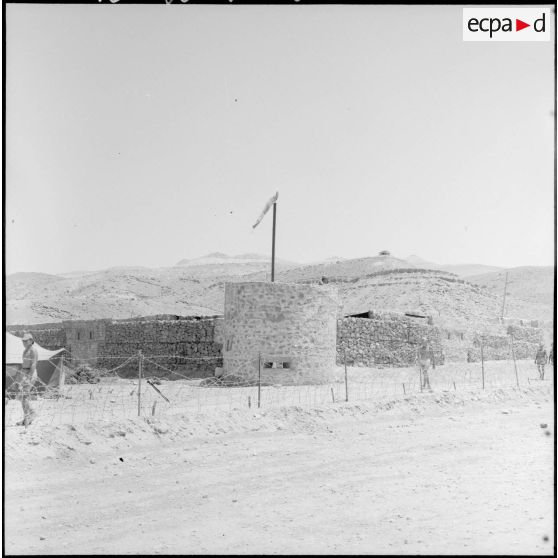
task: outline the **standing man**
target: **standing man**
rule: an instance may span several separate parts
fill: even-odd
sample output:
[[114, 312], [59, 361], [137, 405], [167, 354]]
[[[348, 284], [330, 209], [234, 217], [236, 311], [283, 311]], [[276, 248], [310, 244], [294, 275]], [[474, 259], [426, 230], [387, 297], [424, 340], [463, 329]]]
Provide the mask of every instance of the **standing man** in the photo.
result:
[[434, 363], [434, 357], [432, 349], [429, 344], [426, 337], [423, 337], [420, 345], [418, 351], [418, 363], [420, 370], [422, 374], [422, 388], [432, 391], [429, 380], [428, 371], [430, 367], [431, 363]]
[[30, 333], [24, 333], [22, 340], [24, 347], [22, 358], [22, 369], [18, 372], [17, 381], [19, 385], [19, 394], [18, 398], [21, 400], [24, 416], [23, 420], [18, 422], [17, 425], [23, 425], [27, 426], [32, 423], [36, 415], [35, 411], [31, 408], [30, 399], [31, 391], [38, 378], [37, 371], [38, 353], [37, 349], [34, 345], [34, 339]]
[[537, 366], [540, 378], [540, 380], [544, 380], [544, 372], [545, 372], [544, 368], [548, 358], [546, 351], [543, 344], [541, 343], [538, 348], [535, 358], [535, 363]]
[[554, 365], [554, 343], [552, 343], [549, 351], [548, 362], [549, 365], [552, 366]]

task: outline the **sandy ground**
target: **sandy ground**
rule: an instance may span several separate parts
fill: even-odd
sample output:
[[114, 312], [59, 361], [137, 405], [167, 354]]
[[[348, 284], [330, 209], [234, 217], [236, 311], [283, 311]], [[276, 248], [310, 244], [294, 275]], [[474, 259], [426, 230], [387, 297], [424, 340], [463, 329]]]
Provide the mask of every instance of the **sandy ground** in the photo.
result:
[[220, 554], [299, 554], [552, 554], [554, 550], [554, 416], [552, 387], [548, 382], [519, 389], [507, 388], [388, 397], [378, 401], [326, 403], [315, 407], [294, 406], [263, 409], [213, 409], [203, 413], [113, 420], [27, 428], [5, 429], [5, 554]]

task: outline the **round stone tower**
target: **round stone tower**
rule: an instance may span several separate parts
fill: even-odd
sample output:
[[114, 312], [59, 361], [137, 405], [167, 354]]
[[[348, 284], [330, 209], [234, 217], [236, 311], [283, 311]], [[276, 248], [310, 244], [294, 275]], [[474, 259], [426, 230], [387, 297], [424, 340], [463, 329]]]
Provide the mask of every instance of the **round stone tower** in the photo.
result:
[[223, 348], [223, 374], [232, 374], [253, 380], [257, 379], [259, 369], [263, 381], [281, 384], [324, 383], [331, 379], [335, 370], [337, 322], [339, 299], [337, 287], [332, 285], [296, 284], [261, 282], [241, 282], [225, 284], [225, 310]]

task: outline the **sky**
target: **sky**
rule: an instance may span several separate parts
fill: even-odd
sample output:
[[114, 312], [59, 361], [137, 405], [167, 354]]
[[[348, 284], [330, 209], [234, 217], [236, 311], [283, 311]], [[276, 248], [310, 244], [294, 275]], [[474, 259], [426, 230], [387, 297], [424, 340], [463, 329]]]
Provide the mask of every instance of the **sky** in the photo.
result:
[[269, 6], [161, 4], [149, 5], [6, 5], [6, 121], [5, 244], [6, 274], [25, 271], [56, 273], [121, 266], [163, 267], [213, 252], [271, 254], [271, 212], [256, 229], [252, 227], [268, 199], [278, 190], [276, 254], [280, 259], [303, 263], [334, 257], [356, 258], [376, 255], [382, 249], [401, 259], [413, 254], [440, 264], [473, 263], [502, 266], [554, 265], [553, 42], [463, 42], [461, 6], [301, 5]]

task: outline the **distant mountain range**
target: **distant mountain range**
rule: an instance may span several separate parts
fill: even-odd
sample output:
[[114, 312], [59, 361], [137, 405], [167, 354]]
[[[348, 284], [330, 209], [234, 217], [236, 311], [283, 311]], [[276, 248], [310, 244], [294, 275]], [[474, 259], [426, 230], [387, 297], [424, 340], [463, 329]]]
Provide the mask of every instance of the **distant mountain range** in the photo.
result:
[[[235, 265], [242, 266], [254, 264], [261, 264], [270, 265], [270, 256], [266, 256], [257, 254], [243, 254], [235, 256], [229, 256], [220, 252], [216, 252], [194, 259], [182, 259], [175, 266], [182, 267], [188, 267], [212, 265], [219, 265], [228, 266]], [[295, 267], [301, 264], [299, 264], [276, 258], [275, 264], [282, 267]]]
[[[179, 261], [175, 266], [161, 268], [135, 267], [114, 267], [99, 271], [74, 272], [58, 275], [39, 273], [16, 273], [6, 277], [6, 323], [11, 324], [25, 324], [60, 321], [66, 319], [125, 318], [161, 314], [190, 315], [219, 315], [223, 313], [224, 283], [228, 281], [270, 281], [270, 257], [257, 254], [242, 254], [234, 256], [216, 252], [199, 258]], [[491, 321], [500, 315], [506, 271], [495, 266], [471, 264], [455, 265], [439, 265], [416, 256], [403, 259], [386, 254], [368, 257], [348, 259], [336, 257], [305, 265], [279, 259], [276, 263], [276, 282], [316, 282], [324, 278], [338, 285], [345, 314], [369, 310], [404, 311], [431, 313], [441, 322], [462, 325]], [[553, 267], [517, 267], [509, 270], [505, 312], [510, 317], [551, 320], [553, 307]]]

